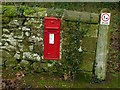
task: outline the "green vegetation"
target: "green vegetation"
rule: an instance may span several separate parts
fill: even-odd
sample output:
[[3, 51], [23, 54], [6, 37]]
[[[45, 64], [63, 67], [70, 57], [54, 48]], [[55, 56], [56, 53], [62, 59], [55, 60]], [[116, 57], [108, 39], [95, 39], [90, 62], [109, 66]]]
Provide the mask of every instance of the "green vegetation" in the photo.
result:
[[2, 10], [4, 14], [4, 15], [10, 17], [8, 16], [13, 17], [17, 16], [17, 8], [13, 6], [6, 6], [8, 7], [4, 6], [1, 8], [4, 10]]

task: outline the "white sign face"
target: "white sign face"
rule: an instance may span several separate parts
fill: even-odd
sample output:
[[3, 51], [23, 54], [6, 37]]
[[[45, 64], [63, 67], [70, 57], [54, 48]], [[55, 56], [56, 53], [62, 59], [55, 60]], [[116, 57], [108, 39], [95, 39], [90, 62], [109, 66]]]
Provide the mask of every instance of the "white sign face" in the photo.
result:
[[49, 34], [49, 44], [54, 44], [54, 34]]
[[101, 13], [101, 17], [100, 24], [103, 25], [110, 25], [110, 15], [112, 14], [108, 13]]

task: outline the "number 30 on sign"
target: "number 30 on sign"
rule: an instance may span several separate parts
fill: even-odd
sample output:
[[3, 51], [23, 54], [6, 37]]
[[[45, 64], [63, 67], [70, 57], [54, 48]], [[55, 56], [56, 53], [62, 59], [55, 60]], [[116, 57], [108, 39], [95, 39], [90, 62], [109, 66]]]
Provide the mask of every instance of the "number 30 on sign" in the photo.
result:
[[100, 24], [103, 25], [110, 25], [110, 15], [112, 14], [108, 13], [101, 13], [101, 17]]

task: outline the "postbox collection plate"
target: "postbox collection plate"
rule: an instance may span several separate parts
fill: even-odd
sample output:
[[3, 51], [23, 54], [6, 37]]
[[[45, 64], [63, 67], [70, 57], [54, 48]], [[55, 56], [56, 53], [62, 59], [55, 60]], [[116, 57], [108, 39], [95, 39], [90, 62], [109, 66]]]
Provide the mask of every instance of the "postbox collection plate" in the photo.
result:
[[60, 58], [60, 24], [61, 22], [59, 18], [51, 17], [44, 17], [44, 59], [47, 60], [59, 60]]

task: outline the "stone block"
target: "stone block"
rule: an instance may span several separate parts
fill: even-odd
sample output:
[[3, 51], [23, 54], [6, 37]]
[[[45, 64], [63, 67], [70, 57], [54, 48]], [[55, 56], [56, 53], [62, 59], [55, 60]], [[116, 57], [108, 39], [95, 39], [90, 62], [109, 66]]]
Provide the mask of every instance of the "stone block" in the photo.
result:
[[14, 29], [13, 33], [14, 31], [14, 38], [17, 39], [23, 39], [24, 34], [25, 33], [21, 31], [23, 30], [17, 28], [15, 29]]
[[12, 52], [16, 51], [16, 47], [11, 45], [6, 45], [8, 46], [1, 46], [1, 49], [6, 50], [10, 52]]
[[26, 22], [23, 24], [26, 26], [35, 27], [33, 26], [40, 27], [42, 22], [41, 23], [42, 19], [34, 18], [28, 18]]
[[41, 58], [39, 54], [35, 53], [27, 52], [23, 52], [23, 59], [32, 61], [37, 62], [41, 60]]
[[9, 29], [3, 28], [2, 30], [2, 34], [10, 34], [10, 33]]
[[20, 62], [20, 66], [23, 68], [25, 68], [25, 70], [29, 70], [30, 66], [30, 65], [29, 61], [23, 60]]
[[34, 45], [30, 45], [29, 48], [30, 51], [32, 52], [34, 48]]
[[31, 67], [32, 67], [35, 72], [42, 72], [43, 71], [41, 67], [41, 64], [38, 62], [34, 62]]
[[93, 67], [93, 65], [95, 58], [95, 53], [85, 52], [83, 54], [83, 59], [80, 61], [82, 61], [80, 65], [80, 68], [85, 71], [92, 71]]
[[22, 31], [30, 31], [31, 29], [25, 26], [26, 27], [22, 27]]
[[94, 52], [96, 51], [97, 39], [98, 38], [90, 37], [85, 37], [82, 39], [81, 46], [81, 47], [83, 51]]
[[30, 36], [30, 32], [25, 32], [25, 34], [27, 37]]
[[88, 30], [86, 35], [84, 36], [92, 37], [96, 37], [97, 38], [98, 33], [98, 29], [99, 25], [97, 24], [91, 24], [89, 28], [88, 26]]
[[6, 41], [10, 43], [10, 45], [15, 46], [17, 45], [17, 40], [12, 37], [13, 38], [8, 38]]
[[14, 56], [15, 59], [21, 59], [21, 55], [19, 51], [16, 51], [16, 54]]
[[15, 27], [19, 26], [18, 20], [14, 20], [10, 21], [8, 25], [10, 26], [8, 27]]

